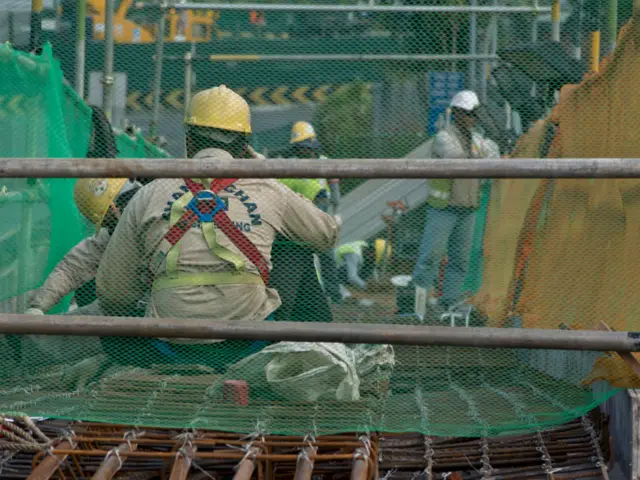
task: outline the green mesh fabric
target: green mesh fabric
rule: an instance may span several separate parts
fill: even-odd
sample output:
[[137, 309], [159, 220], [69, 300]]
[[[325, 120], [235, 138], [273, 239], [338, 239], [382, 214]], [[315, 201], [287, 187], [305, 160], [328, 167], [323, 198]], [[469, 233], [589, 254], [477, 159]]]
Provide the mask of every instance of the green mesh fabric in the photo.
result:
[[[155, 38], [146, 12], [125, 3], [117, 10], [113, 124], [119, 159], [165, 158], [177, 166], [174, 179], [139, 179], [143, 187], [93, 180], [77, 206], [73, 198], [75, 179], [6, 179], [0, 195], [0, 299], [2, 311], [23, 313], [29, 307], [69, 317], [68, 336], [3, 336], [0, 345], [5, 354], [0, 371], [0, 413], [163, 427], [298, 435], [374, 431], [462, 437], [532, 432], [578, 418], [623, 388], [640, 386], [640, 380], [620, 356], [612, 352], [329, 344], [314, 342], [193, 341], [140, 337], [85, 337], [74, 332], [74, 315], [169, 318], [173, 321], [304, 322], [390, 325], [567, 330], [638, 330], [640, 269], [638, 180], [393, 179], [339, 179], [340, 200], [333, 179], [301, 179], [286, 186], [276, 179], [237, 179], [216, 193], [233, 225], [255, 244], [270, 269], [269, 289], [260, 284], [259, 269], [221, 227], [201, 217], [160, 261], [157, 249], [171, 225], [182, 225], [193, 195], [178, 171], [183, 152], [214, 162], [229, 155], [253, 157], [240, 139], [228, 144], [217, 134], [185, 136], [184, 119], [200, 91], [225, 84], [241, 119], [243, 98], [250, 112], [250, 147], [267, 158], [362, 159], [442, 158], [620, 158], [640, 156], [637, 41], [640, 21], [626, 18], [615, 52], [599, 66], [571, 57], [552, 37], [550, 1], [541, 1], [544, 12], [493, 13], [407, 12], [271, 12], [225, 11], [213, 16], [168, 14], [162, 78], [154, 78]], [[95, 79], [105, 59], [101, 2], [95, 2], [92, 21], [98, 22], [86, 45], [86, 93], [74, 93], [76, 57], [68, 31], [52, 32], [40, 55], [22, 53], [5, 44], [0, 49], [0, 157], [85, 158], [92, 131], [91, 109], [83, 99], [101, 99], [103, 84]], [[563, 20], [561, 42], [587, 51], [588, 27], [573, 5]], [[478, 94], [467, 112], [454, 109], [453, 98], [465, 89]], [[103, 229], [97, 232], [80, 212], [95, 207]], [[201, 112], [224, 124], [219, 103], [207, 103]], [[295, 143], [296, 128], [315, 131], [305, 142]], [[414, 1], [403, 6], [442, 5], [446, 2]], [[185, 74], [190, 75], [192, 98], [185, 98]], [[52, 288], [62, 300], [48, 304]]]

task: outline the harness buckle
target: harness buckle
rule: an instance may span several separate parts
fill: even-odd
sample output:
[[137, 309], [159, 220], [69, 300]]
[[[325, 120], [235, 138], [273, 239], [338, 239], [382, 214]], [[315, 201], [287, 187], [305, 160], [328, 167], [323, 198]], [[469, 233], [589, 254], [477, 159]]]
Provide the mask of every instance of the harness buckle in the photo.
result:
[[[187, 204], [187, 208], [195, 213], [201, 222], [212, 222], [215, 215], [219, 212], [225, 210], [226, 206], [224, 202], [220, 198], [220, 197], [210, 190], [204, 190], [197, 193], [191, 201]], [[201, 202], [214, 202], [215, 206], [211, 212], [207, 213], [201, 212], [197, 205]]]

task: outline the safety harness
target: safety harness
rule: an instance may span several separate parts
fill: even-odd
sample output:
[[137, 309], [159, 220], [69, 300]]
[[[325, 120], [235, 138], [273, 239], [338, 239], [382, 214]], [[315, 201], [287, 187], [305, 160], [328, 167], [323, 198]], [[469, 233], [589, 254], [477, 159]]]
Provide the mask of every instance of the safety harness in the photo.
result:
[[[185, 179], [185, 183], [189, 191], [173, 203], [170, 214], [170, 228], [160, 243], [154, 260], [151, 264], [151, 273], [153, 281], [152, 291], [185, 286], [216, 285], [227, 284], [261, 284], [268, 285], [269, 277], [269, 269], [267, 263], [258, 249], [232, 222], [226, 212], [226, 206], [217, 193], [231, 185], [239, 179], [212, 179], [209, 188], [205, 189], [204, 185], [191, 179]], [[235, 270], [230, 272], [208, 272], [196, 273], [178, 272], [177, 266], [181, 239], [197, 221], [200, 221], [205, 240], [212, 254], [235, 265]], [[222, 231], [232, 243], [259, 271], [259, 276], [245, 271], [245, 262], [243, 257], [218, 244], [214, 225]], [[164, 275], [157, 276], [159, 267], [166, 262]]]

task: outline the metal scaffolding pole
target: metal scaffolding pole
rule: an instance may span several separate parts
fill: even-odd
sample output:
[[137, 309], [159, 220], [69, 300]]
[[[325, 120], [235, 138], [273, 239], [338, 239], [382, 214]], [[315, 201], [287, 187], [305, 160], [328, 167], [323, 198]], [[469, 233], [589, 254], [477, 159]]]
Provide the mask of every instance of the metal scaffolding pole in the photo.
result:
[[[469, 54], [473, 56], [477, 55], [477, 13], [473, 11], [470, 15], [469, 24]], [[474, 60], [470, 60], [468, 68], [468, 73], [469, 77], [468, 82], [469, 88], [475, 92], [477, 89], [476, 83], [477, 77], [477, 62]], [[477, 0], [470, 0], [470, 8], [477, 7]]]
[[107, 118], [111, 121], [112, 117], [114, 77], [113, 73], [114, 51], [114, 24], [113, 20], [114, 10], [114, 0], [105, 0], [105, 49], [104, 60], [103, 85], [103, 110]]
[[184, 82], [184, 113], [185, 119], [188, 113], [189, 105], [191, 100], [193, 83], [193, 58], [195, 55], [195, 43], [193, 43], [190, 51], [184, 54], [185, 69]]
[[608, 0], [607, 19], [608, 26], [607, 31], [608, 38], [607, 49], [607, 53], [611, 53], [615, 49], [617, 41], [618, 29], [617, 21], [618, 19], [618, 0]]
[[84, 98], [85, 68], [86, 44], [86, 22], [87, 0], [77, 0], [77, 18], [76, 53], [76, 91], [81, 98]]
[[298, 322], [243, 322], [227, 321], [213, 322], [206, 320], [179, 318], [143, 318], [80, 316], [39, 316], [8, 314], [0, 314], [0, 333], [5, 334], [153, 337], [164, 338], [217, 339], [275, 341], [301, 341], [432, 346], [448, 346], [490, 348], [515, 348], [631, 352], [640, 351], [639, 332], [586, 331], [503, 328], [460, 328], [387, 324], [350, 324], [332, 323], [330, 328], [322, 324]]
[[160, 107], [160, 103], [162, 80], [162, 70], [164, 58], [165, 22], [165, 16], [163, 13], [159, 18], [157, 28], [155, 63], [155, 71], [153, 87], [153, 104], [152, 119], [150, 129], [151, 136], [154, 140], [158, 135], [158, 127]]
[[[41, 45], [42, 38], [42, 22], [43, 0], [32, 0], [31, 3], [30, 22], [29, 45], [30, 52], [34, 50]], [[5, 8], [9, 6], [5, 4]]]
[[230, 160], [208, 159], [175, 159], [169, 162], [165, 159], [89, 159], [83, 158], [69, 159], [47, 158], [0, 158], [0, 178], [130, 178], [134, 177], [151, 178], [374, 178], [382, 179], [405, 178], [640, 178], [640, 158], [575, 158], [516, 159], [510, 160], [494, 159], [327, 159], [322, 162], [312, 159], [302, 159], [294, 161], [287, 159], [234, 159]]
[[[387, 6], [365, 5], [321, 5], [242, 3], [235, 4], [225, 3], [178, 3], [165, 6], [166, 9], [185, 10], [245, 11], [256, 10], [260, 11], [313, 12], [359, 12], [398, 13], [499, 13], [507, 14], [520, 13], [547, 13], [551, 11], [551, 7], [529, 6], [449, 6], [427, 5], [404, 6], [400, 5]], [[137, 8], [145, 8], [146, 4], [141, 4]]]
[[[398, 54], [339, 54], [293, 55], [269, 54], [265, 55], [245, 54], [215, 54], [213, 55], [199, 57], [194, 54], [191, 58], [192, 61], [207, 61], [222, 62], [226, 61], [239, 62], [266, 61], [307, 61], [311, 62], [316, 61], [460, 61], [477, 60], [484, 61], [500, 59], [497, 55], [435, 54], [410, 54], [406, 55]], [[185, 60], [184, 56], [169, 55], [164, 57], [165, 60], [172, 61]]]
[[560, 19], [561, 17], [560, 0], [553, 0], [552, 9], [552, 41], [556, 42], [560, 42]]

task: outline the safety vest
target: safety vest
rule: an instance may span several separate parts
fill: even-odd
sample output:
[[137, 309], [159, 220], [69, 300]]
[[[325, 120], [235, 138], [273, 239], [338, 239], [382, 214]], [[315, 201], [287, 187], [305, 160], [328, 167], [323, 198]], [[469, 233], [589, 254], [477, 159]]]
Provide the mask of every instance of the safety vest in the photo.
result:
[[295, 192], [302, 195], [309, 200], [314, 201], [319, 193], [325, 190], [328, 196], [329, 194], [329, 189], [327, 181], [324, 179], [280, 179], [280, 182]]
[[[429, 206], [439, 209], [443, 209], [447, 207], [451, 198], [451, 194], [453, 186], [454, 179], [448, 179], [431, 179], [428, 181], [429, 185], [429, 189], [427, 202]], [[474, 132], [472, 135], [472, 144], [471, 146], [473, 158], [483, 158], [485, 155], [482, 137]]]
[[356, 241], [340, 245], [336, 251], [336, 258], [338, 266], [342, 266], [344, 263], [344, 256], [348, 254], [356, 254], [359, 258], [361, 262], [362, 258], [362, 249], [369, 244], [365, 241]]
[[[169, 230], [164, 237], [150, 265], [152, 284], [152, 291], [188, 286], [247, 284], [259, 284], [268, 285], [269, 275], [268, 265], [257, 248], [232, 222], [226, 213], [224, 203], [216, 194], [239, 179], [212, 179], [209, 184], [209, 189], [204, 189], [204, 181], [198, 182], [191, 179], [184, 179], [189, 191], [173, 203], [170, 213]], [[200, 223], [203, 235], [211, 253], [234, 266], [234, 270], [222, 272], [203, 272], [197, 273], [179, 272], [177, 267], [180, 253], [181, 240], [184, 235], [198, 220]], [[219, 228], [242, 254], [241, 256], [217, 243], [215, 226]], [[259, 275], [245, 271], [245, 256], [259, 271]], [[162, 263], [166, 264], [164, 274], [157, 275]]]

